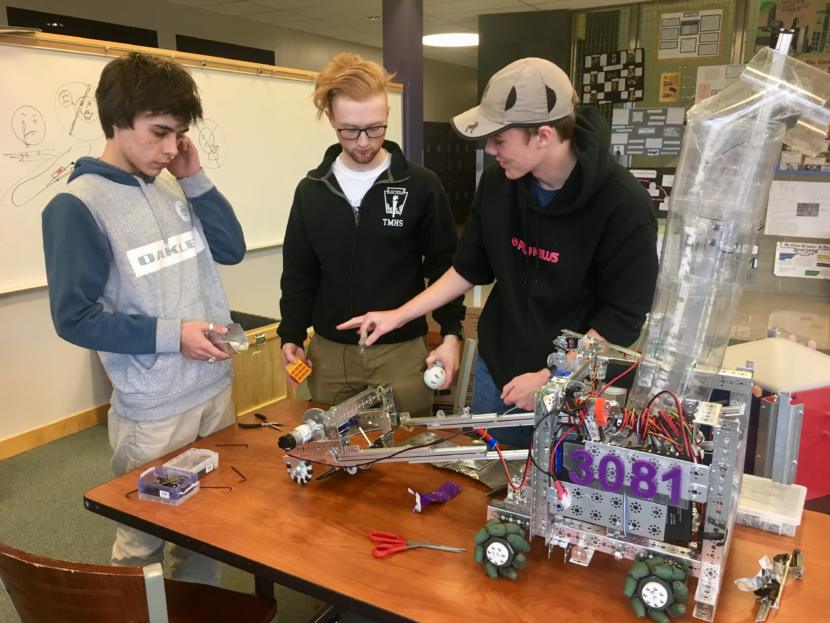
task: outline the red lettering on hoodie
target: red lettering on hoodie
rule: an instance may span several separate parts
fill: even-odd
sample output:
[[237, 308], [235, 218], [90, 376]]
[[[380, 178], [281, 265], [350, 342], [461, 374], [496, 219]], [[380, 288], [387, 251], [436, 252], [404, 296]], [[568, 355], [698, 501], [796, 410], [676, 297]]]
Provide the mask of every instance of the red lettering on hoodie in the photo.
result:
[[541, 249], [531, 245], [527, 245], [523, 240], [513, 237], [511, 240], [511, 245], [524, 255], [527, 256], [534, 257], [538, 256], [542, 260], [551, 263], [558, 263], [559, 259], [559, 252], [545, 249]]

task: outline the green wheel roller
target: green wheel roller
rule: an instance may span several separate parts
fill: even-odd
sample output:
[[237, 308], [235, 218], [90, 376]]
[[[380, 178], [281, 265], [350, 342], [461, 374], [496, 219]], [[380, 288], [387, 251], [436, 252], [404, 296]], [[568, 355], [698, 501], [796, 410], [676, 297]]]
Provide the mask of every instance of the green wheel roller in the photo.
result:
[[666, 564], [662, 564], [657, 566], [653, 569], [655, 575], [660, 578], [671, 582], [674, 577], [674, 571], [672, 567]]
[[516, 534], [525, 539], [525, 531], [518, 525], [513, 523], [505, 524], [506, 528], [506, 534]]
[[687, 610], [686, 605], [682, 603], [675, 603], [667, 609], [668, 614], [672, 617], [679, 617], [683, 615]]
[[484, 567], [487, 574], [491, 579], [497, 579], [499, 574], [497, 569], [490, 561], [484, 561]]
[[650, 574], [650, 569], [646, 563], [642, 561], [637, 561], [632, 564], [629, 570], [628, 575], [636, 579], [640, 579], [645, 577]]
[[488, 533], [492, 536], [503, 537], [507, 533], [506, 525], [502, 523], [496, 524], [487, 524], [485, 527]]
[[650, 618], [656, 623], [669, 623], [670, 619], [663, 611], [651, 609], [648, 613], [649, 618]]
[[530, 549], [530, 544], [523, 538], [516, 534], [508, 534], [505, 538], [518, 554], [519, 553], [528, 552]]
[[660, 557], [654, 556], [650, 556], [644, 560], [645, 562], [652, 571], [659, 565], [665, 564], [664, 558]]
[[673, 578], [671, 579], [678, 581], [685, 582], [688, 576], [687, 571], [683, 567], [679, 566], [673, 566]]
[[646, 612], [646, 608], [644, 603], [638, 597], [634, 597], [630, 599], [630, 603], [635, 614], [637, 618], [641, 618], [645, 617]]
[[637, 588], [638, 583], [637, 579], [629, 575], [630, 576], [626, 576], [624, 584], [624, 595], [629, 598], [633, 597], [634, 594]]
[[476, 534], [474, 537], [474, 542], [477, 544], [483, 544], [490, 536], [489, 532], [487, 531], [486, 527], [482, 527]]
[[518, 576], [516, 569], [511, 566], [503, 567], [498, 569], [499, 574], [504, 577], [510, 580], [515, 580]]
[[473, 556], [475, 562], [483, 565], [486, 573], [492, 579], [496, 579], [500, 576], [514, 581], [518, 576], [518, 570], [526, 565], [527, 559], [523, 552], [530, 551], [530, 544], [524, 537], [525, 532], [517, 524], [505, 522], [494, 519], [487, 522], [474, 536], [475, 546]]
[[484, 557], [484, 549], [483, 545], [476, 545], [474, 549], [474, 561], [479, 564], [483, 563]]
[[685, 603], [689, 596], [689, 591], [685, 581], [688, 576], [688, 570], [683, 564], [661, 556], [651, 555], [632, 564], [624, 583], [624, 594], [628, 597], [638, 617], [647, 616], [656, 623], [669, 623], [669, 616], [676, 617], [686, 612]]
[[689, 595], [689, 590], [685, 583], [678, 581], [674, 581], [672, 584], [672, 589], [674, 593], [677, 602], [684, 602], [688, 599]]

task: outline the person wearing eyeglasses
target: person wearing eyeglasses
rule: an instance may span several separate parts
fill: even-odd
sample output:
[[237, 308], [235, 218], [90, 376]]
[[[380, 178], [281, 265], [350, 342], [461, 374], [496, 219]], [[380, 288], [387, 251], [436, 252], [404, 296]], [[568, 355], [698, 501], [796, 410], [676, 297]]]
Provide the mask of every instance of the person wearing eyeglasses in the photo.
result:
[[[444, 389], [450, 384], [457, 368], [464, 307], [460, 296], [433, 311], [433, 318], [441, 325], [442, 343], [429, 354], [424, 343], [427, 326], [425, 316], [418, 316], [389, 333], [370, 348], [363, 348], [356, 333], [337, 331], [337, 324], [370, 310], [399, 306], [425, 289], [425, 281], [436, 281], [451, 265], [457, 242], [454, 221], [445, 191], [434, 173], [406, 159], [397, 143], [385, 139], [389, 110], [386, 91], [393, 77], [377, 64], [350, 52], [335, 56], [317, 77], [313, 99], [319, 118], [325, 113], [339, 141], [326, 150], [322, 162], [297, 185], [284, 240], [279, 329], [284, 366], [300, 360], [313, 367], [307, 381], [311, 399], [334, 405], [372, 385], [391, 382], [397, 408], [416, 416], [431, 415], [432, 392], [423, 381], [424, 369], [440, 361], [446, 373]], [[314, 332], [306, 354], [303, 347], [309, 326]]]

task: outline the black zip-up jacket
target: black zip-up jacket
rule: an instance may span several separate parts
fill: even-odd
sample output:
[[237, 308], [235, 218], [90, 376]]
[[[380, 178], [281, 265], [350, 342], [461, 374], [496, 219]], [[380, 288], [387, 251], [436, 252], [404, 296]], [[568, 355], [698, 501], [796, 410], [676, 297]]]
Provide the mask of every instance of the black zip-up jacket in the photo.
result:
[[652, 301], [657, 277], [656, 220], [648, 194], [630, 173], [615, 162], [609, 153], [609, 129], [604, 119], [591, 109], [579, 110], [572, 146], [579, 163], [548, 206], [540, 207], [533, 191], [531, 174], [511, 182], [497, 164], [486, 169], [477, 189], [471, 214], [461, 239], [453, 265], [460, 275], [475, 285], [496, 281], [478, 323], [479, 350], [498, 388], [520, 374], [544, 369], [553, 341], [564, 328], [583, 333], [592, 328], [612, 343], [627, 346], [637, 338]]
[[[358, 338], [356, 331], [338, 331], [336, 325], [368, 311], [396, 308], [424, 290], [424, 279], [435, 281], [450, 267], [457, 243], [454, 222], [445, 191], [434, 172], [406, 160], [397, 144], [385, 140], [384, 147], [391, 155], [390, 167], [381, 174], [364, 196], [359, 210], [355, 213], [342, 191], [332, 171], [332, 164], [342, 150], [338, 143], [328, 149], [321, 164], [298, 183], [284, 239], [280, 305], [281, 319], [278, 330], [283, 343], [303, 344], [309, 327], [327, 339], [346, 344], [357, 344]], [[460, 298], [432, 312], [444, 335], [460, 333], [464, 307]], [[426, 318], [420, 317], [383, 336], [377, 343], [399, 343], [427, 334]]]

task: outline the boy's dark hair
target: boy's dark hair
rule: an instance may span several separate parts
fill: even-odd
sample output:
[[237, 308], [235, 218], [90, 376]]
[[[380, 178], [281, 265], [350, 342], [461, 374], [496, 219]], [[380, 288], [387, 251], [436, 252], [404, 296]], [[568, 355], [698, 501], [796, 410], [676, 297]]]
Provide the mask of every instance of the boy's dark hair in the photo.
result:
[[524, 138], [525, 144], [529, 143], [529, 140], [538, 133], [538, 128], [544, 125], [552, 127], [558, 133], [560, 140], [564, 141], [572, 139], [576, 126], [576, 115], [572, 113], [571, 115], [540, 125], [520, 127], [524, 134]]
[[[572, 139], [576, 126], [576, 116], [575, 112], [567, 116], [548, 123], [522, 128], [525, 136], [525, 144], [529, 143], [530, 138], [538, 133], [538, 128], [542, 125], [548, 125], [558, 132], [559, 138], [563, 141]], [[575, 91], [572, 96], [572, 103], [575, 109], [580, 104], [579, 97]]]
[[109, 139], [114, 136], [113, 125], [122, 128], [132, 128], [136, 115], [143, 113], [158, 115], [169, 114], [189, 125], [202, 117], [202, 108], [197, 86], [189, 72], [182, 66], [171, 61], [139, 53], [133, 52], [109, 62], [102, 72], [96, 91], [96, 98], [100, 119], [105, 136]]

